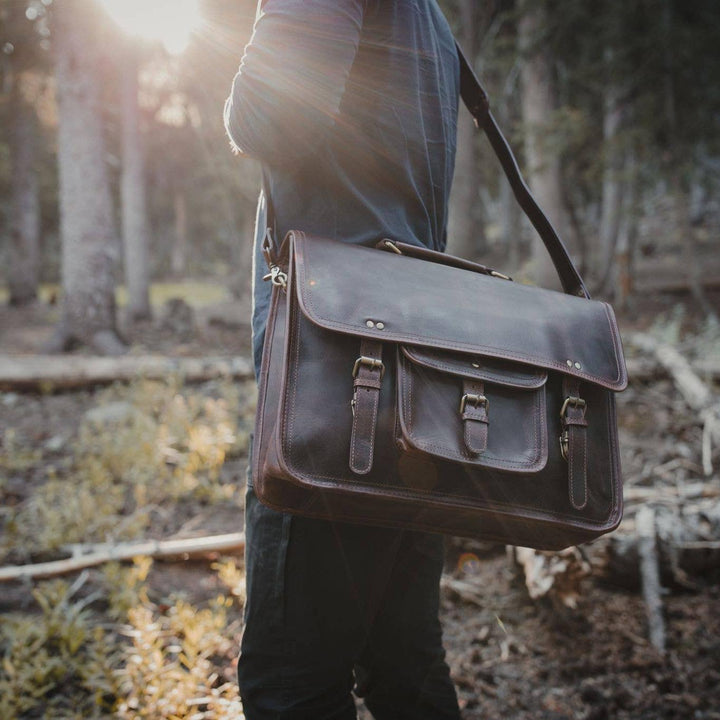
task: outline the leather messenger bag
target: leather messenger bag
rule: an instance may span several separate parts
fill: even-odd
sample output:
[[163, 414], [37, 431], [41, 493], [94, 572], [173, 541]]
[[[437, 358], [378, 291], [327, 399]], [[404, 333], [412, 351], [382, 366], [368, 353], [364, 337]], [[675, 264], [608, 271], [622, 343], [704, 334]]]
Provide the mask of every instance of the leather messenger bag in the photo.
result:
[[252, 471], [255, 491], [262, 502], [281, 511], [348, 522], [401, 527], [479, 538], [543, 549], [559, 549], [590, 540], [617, 527], [623, 514], [614, 393], [625, 389], [627, 378], [618, 328], [610, 305], [592, 300], [560, 239], [528, 191], [510, 149], [491, 115], [485, 93], [458, 47], [461, 66], [461, 94], [477, 125], [485, 131], [523, 208], [544, 241], [560, 277], [564, 293], [514, 283], [498, 272], [458, 258], [379, 237], [377, 247], [358, 246], [291, 230], [278, 251], [269, 232], [263, 245], [273, 289], [262, 361]]

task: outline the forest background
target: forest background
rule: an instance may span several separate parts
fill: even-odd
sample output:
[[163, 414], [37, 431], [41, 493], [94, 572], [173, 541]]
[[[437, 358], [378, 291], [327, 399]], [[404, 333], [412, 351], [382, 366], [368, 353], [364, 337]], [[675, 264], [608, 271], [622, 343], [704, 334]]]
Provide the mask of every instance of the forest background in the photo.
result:
[[[188, 37], [123, 31], [97, 0], [0, 0], [0, 560], [11, 568], [139, 539], [188, 538], [241, 531], [242, 489], [254, 403], [249, 367], [250, 262], [259, 167], [232, 154], [222, 123], [222, 108], [255, 18], [256, 0], [200, 0], [194, 30]], [[638, 497], [672, 496], [718, 498], [717, 451], [705, 438], [720, 436], [715, 423], [720, 351], [720, 4], [712, 0], [574, 0], [446, 0], [440, 3], [490, 96], [492, 110], [515, 150], [534, 194], [564, 239], [594, 296], [614, 302], [633, 364], [633, 384], [620, 403], [626, 487]], [[212, 567], [205, 559], [179, 566], [139, 559], [130, 566], [113, 563], [59, 580], [0, 583], [0, 611], [6, 614], [0, 635], [0, 717], [239, 717], [230, 664], [240, 629], [243, 573], [240, 555], [215, 551]], [[533, 717], [538, 706], [552, 718], [651, 717], [717, 717], [719, 676], [703, 659], [720, 650], [718, 621], [709, 611], [718, 598], [716, 575], [683, 583], [673, 571], [663, 582], [692, 595], [664, 613], [675, 620], [664, 648], [643, 639], [647, 612], [633, 579], [594, 602], [588, 626], [551, 621], [514, 584], [502, 549], [451, 544], [445, 613], [453, 670], [466, 716]], [[519, 210], [490, 147], [461, 111], [447, 251], [497, 268], [518, 280], [553, 287], [556, 282], [544, 248]], [[548, 671], [548, 649], [579, 632], [598, 644], [604, 627], [616, 626], [626, 645], [607, 644], [607, 668], [588, 667], [561, 651]], [[112, 356], [136, 378], [102, 387], [86, 381], [93, 355]], [[697, 511], [694, 520], [714, 554], [704, 567], [717, 569], [720, 517], [717, 500]], [[185, 2], [135, 2], [137, 31], [144, 13], [165, 30]], [[662, 359], [667, 347], [677, 350], [707, 394], [688, 400], [678, 366]], [[181, 360], [218, 358], [225, 364], [191, 384]], [[149, 354], [170, 360], [157, 376], [131, 363]], [[624, 526], [634, 532], [634, 510]]]

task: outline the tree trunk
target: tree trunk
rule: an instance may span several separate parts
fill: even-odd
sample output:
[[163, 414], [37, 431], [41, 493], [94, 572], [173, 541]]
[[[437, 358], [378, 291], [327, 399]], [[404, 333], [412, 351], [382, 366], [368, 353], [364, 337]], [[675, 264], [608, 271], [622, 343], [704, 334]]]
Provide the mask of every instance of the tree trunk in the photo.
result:
[[624, 172], [625, 178], [623, 196], [621, 207], [621, 215], [615, 252], [613, 294], [613, 299], [618, 309], [627, 310], [633, 289], [633, 252], [637, 230], [637, 211], [636, 204], [637, 174], [635, 156], [634, 152], [631, 148], [626, 157]]
[[174, 218], [174, 240], [171, 252], [171, 269], [174, 276], [181, 277], [185, 275], [187, 264], [188, 234], [187, 231], [187, 201], [183, 188], [176, 188], [173, 196]]
[[[683, 156], [676, 143], [671, 143], [669, 157], [671, 163], [668, 167], [670, 174], [670, 187], [678, 209], [679, 223], [679, 230], [682, 235], [683, 261], [691, 294], [705, 315], [717, 322], [719, 318], [712, 305], [707, 298], [702, 284], [698, 242], [695, 237], [690, 209], [689, 188], [683, 187], [682, 177], [687, 171], [687, 159]], [[664, 54], [664, 86], [665, 112], [667, 127], [670, 137], [674, 138], [677, 133], [677, 113], [673, 67], [676, 60], [673, 51], [673, 7], [672, 0], [665, 0], [662, 7], [662, 19], [665, 37]]]
[[[537, 201], [560, 235], [564, 236], [565, 222], [562, 195], [561, 173], [559, 160], [553, 151], [549, 151], [544, 136], [549, 130], [556, 105], [555, 83], [553, 79], [551, 61], [548, 50], [538, 42], [547, 25], [547, 14], [543, 6], [537, 3], [525, 3], [518, 26], [518, 40], [521, 57], [521, 100], [522, 116], [525, 127], [525, 153], [529, 185]], [[531, 275], [534, 281], [543, 287], [560, 288], [559, 279], [541, 239], [536, 234], [533, 239]]]
[[[600, 286], [601, 291], [607, 290], [607, 286], [613, 277], [613, 266], [618, 238], [621, 211], [621, 186], [620, 171], [622, 160], [622, 151], [618, 144], [617, 136], [622, 122], [623, 112], [619, 89], [615, 83], [608, 81], [605, 86], [603, 100], [603, 136], [604, 154], [599, 241], [596, 253], [591, 253], [593, 260], [593, 274], [601, 279]], [[612, 61], [612, 51], [606, 48], [605, 61], [608, 69]], [[612, 75], [608, 70], [608, 76]]]
[[122, 73], [122, 234], [125, 266], [124, 273], [128, 296], [128, 319], [132, 321], [150, 318], [149, 284], [148, 231], [143, 143], [138, 102], [138, 50], [135, 42], [131, 39], [126, 43]]
[[38, 181], [36, 165], [37, 123], [34, 110], [22, 96], [22, 75], [17, 75], [14, 79], [11, 119], [12, 125], [12, 141], [10, 145], [12, 185], [9, 219], [9, 243], [6, 274], [9, 291], [9, 304], [14, 305], [25, 305], [37, 298], [39, 266], [40, 210]]
[[[456, 161], [449, 204], [448, 233], [448, 252], [469, 259], [474, 259], [487, 250], [479, 195], [480, 179], [477, 139], [478, 132], [470, 115], [461, 104], [458, 120]], [[460, 0], [460, 31], [458, 35], [460, 43], [469, 62], [473, 64], [478, 52], [480, 26], [480, 17], [475, 0]]]
[[119, 353], [125, 348], [116, 334], [115, 282], [114, 275], [116, 238], [101, 124], [101, 108], [98, 91], [97, 10], [91, 0], [64, 0], [54, 6], [59, 129], [58, 145], [60, 228], [62, 243], [62, 316], [55, 335], [48, 349], [66, 349], [74, 340], [89, 344], [106, 353]]

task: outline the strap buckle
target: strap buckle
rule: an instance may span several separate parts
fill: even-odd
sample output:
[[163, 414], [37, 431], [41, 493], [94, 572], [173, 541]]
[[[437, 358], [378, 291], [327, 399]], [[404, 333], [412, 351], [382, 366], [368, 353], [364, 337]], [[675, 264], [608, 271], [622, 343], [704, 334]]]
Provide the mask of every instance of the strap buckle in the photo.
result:
[[361, 356], [356, 359], [352, 372], [352, 377], [356, 379], [361, 365], [365, 365], [373, 369], [380, 369], [380, 375], [381, 381], [384, 376], [385, 370], [384, 363], [378, 359], [366, 356]]
[[[570, 407], [578, 408], [582, 410], [584, 415], [587, 404], [585, 400], [581, 398], [573, 396], [567, 396], [563, 404], [560, 413], [561, 420], [565, 426], [567, 409]], [[569, 432], [566, 425], [565, 428], [562, 432], [559, 439], [561, 455], [564, 460], [568, 462], [569, 454]]]
[[489, 402], [486, 396], [478, 394], [471, 394], [467, 393], [462, 396], [460, 403], [460, 413], [463, 413], [467, 404], [469, 404], [476, 408], [484, 405], [487, 413], [489, 413]]
[[565, 400], [563, 404], [560, 413], [561, 420], [565, 420], [566, 414], [568, 407], [573, 407], [582, 409], [584, 411], [586, 407], [586, 401], [581, 398], [572, 396], [568, 396]]

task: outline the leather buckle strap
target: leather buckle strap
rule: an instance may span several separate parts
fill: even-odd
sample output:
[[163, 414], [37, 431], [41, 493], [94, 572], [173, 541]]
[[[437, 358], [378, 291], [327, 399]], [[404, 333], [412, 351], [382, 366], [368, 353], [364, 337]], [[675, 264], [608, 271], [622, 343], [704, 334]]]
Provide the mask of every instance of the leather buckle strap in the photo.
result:
[[385, 369], [382, 360], [382, 343], [364, 338], [361, 342], [360, 355], [355, 362], [352, 370], [353, 384], [353, 398], [351, 404], [353, 413], [349, 465], [351, 470], [358, 474], [367, 474], [372, 468], [380, 390]]
[[563, 391], [565, 398], [560, 413], [563, 429], [560, 439], [561, 454], [568, 464], [569, 499], [574, 508], [580, 510], [587, 504], [587, 422], [585, 417], [587, 406], [586, 401], [580, 397], [579, 389], [580, 383], [577, 378], [566, 377], [563, 381]]
[[460, 402], [460, 413], [462, 418], [464, 442], [467, 450], [473, 455], [479, 455], [487, 450], [489, 418], [489, 402], [484, 393], [484, 382], [466, 379], [463, 383], [463, 395]]

